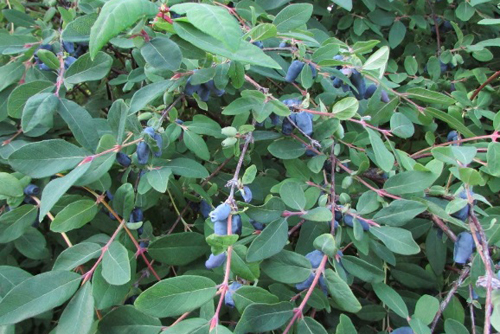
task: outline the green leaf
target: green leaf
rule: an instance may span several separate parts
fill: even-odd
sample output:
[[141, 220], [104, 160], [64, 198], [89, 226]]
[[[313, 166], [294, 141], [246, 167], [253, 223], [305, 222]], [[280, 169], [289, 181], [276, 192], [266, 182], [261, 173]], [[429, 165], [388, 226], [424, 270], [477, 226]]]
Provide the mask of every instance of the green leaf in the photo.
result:
[[181, 64], [182, 60], [182, 54], [180, 49], [178, 45], [174, 42], [167, 38], [163, 37], [157, 37], [146, 43], [144, 45], [141, 49], [141, 54], [148, 63], [152, 66], [158, 69], [167, 69], [172, 71], [176, 71]]
[[62, 39], [67, 42], [88, 42], [90, 38], [91, 27], [95, 22], [97, 18], [97, 13], [93, 13], [81, 16], [76, 18], [72, 21], [67, 24], [62, 33]]
[[302, 211], [306, 204], [306, 198], [304, 192], [302, 188], [298, 183], [294, 182], [285, 182], [280, 188], [279, 192], [282, 199], [285, 204], [295, 210]]
[[130, 108], [129, 113], [133, 114], [137, 112], [147, 106], [147, 104], [163, 95], [165, 92], [173, 83], [169, 80], [164, 80], [147, 85], [136, 91], [133, 96], [130, 102]]
[[412, 137], [415, 131], [415, 127], [408, 117], [401, 113], [394, 113], [391, 117], [390, 123], [391, 131], [393, 134], [401, 138], [408, 138]]
[[148, 254], [154, 259], [168, 265], [178, 265], [183, 266], [188, 264], [207, 253], [209, 249], [205, 241], [204, 236], [198, 233], [193, 233], [185, 232], [183, 233], [176, 233], [159, 238], [152, 242], [148, 248]]
[[395, 21], [391, 28], [389, 32], [389, 39], [388, 37], [389, 44], [392, 49], [396, 48], [403, 41], [407, 31], [406, 25], [402, 23], [401, 20], [397, 20], [399, 21]]
[[342, 263], [346, 271], [364, 281], [372, 283], [382, 282], [384, 278], [384, 272], [379, 268], [374, 265], [354, 256], [345, 255], [342, 259]]
[[264, 261], [261, 266], [262, 267], [262, 271], [272, 279], [287, 284], [299, 283], [306, 280], [312, 272], [310, 262], [302, 255], [286, 250], [282, 250], [281, 252]]
[[111, 68], [113, 61], [112, 57], [103, 52], [99, 52], [91, 59], [90, 53], [87, 53], [78, 58], [68, 69], [64, 74], [64, 81], [68, 84], [75, 84], [88, 81], [95, 81], [106, 77]]
[[240, 45], [242, 34], [241, 28], [238, 22], [225, 8], [208, 4], [190, 3], [172, 6], [172, 10], [180, 14], [186, 13], [188, 21], [195, 27], [200, 30], [221, 42], [230, 50], [237, 51]]
[[425, 211], [427, 207], [423, 204], [419, 202], [406, 200], [396, 200], [391, 202], [389, 206], [385, 207], [376, 213], [373, 220], [380, 224], [383, 224], [391, 226], [402, 226], [419, 214]]
[[409, 98], [418, 100], [424, 102], [437, 104], [450, 105], [457, 103], [453, 98], [438, 92], [425, 89], [423, 88], [417, 87], [408, 89], [407, 93]]
[[328, 233], [325, 233], [315, 238], [313, 244], [316, 249], [320, 251], [324, 254], [331, 258], [334, 258], [337, 253], [337, 248], [336, 244], [335, 239], [332, 234]]
[[339, 320], [340, 318], [340, 321], [336, 328], [336, 334], [353, 334], [357, 333], [357, 331], [352, 322], [350, 318], [344, 314], [341, 314]]
[[330, 222], [333, 220], [333, 216], [331, 210], [330, 210], [325, 207], [317, 207], [313, 209], [302, 215], [301, 214], [301, 218], [311, 221], [318, 222]]
[[114, 101], [110, 108], [108, 115], [108, 119], [107, 120], [111, 129], [112, 129], [113, 133], [116, 137], [116, 142], [121, 143], [124, 135], [127, 123], [128, 111], [129, 109], [127, 105], [122, 99], [117, 99], [119, 100]]
[[352, 0], [332, 0], [332, 2], [343, 8], [348, 11], [351, 11], [353, 7]]
[[499, 177], [500, 175], [500, 143], [494, 142], [492, 142], [488, 144], [487, 156], [486, 155], [487, 161], [488, 171], [491, 175]]
[[281, 199], [277, 197], [271, 197], [261, 206], [253, 206], [247, 203], [248, 209], [245, 213], [252, 219], [259, 222], [264, 223], [268, 223], [273, 221], [279, 218], [286, 207]]
[[87, 282], [75, 295], [68, 304], [61, 315], [56, 329], [55, 334], [76, 333], [86, 333], [90, 332], [94, 319], [94, 299], [92, 293], [92, 286], [90, 282]]
[[[28, 205], [23, 205], [8, 212], [3, 213], [0, 217], [0, 243], [7, 243], [11, 241], [15, 240], [25, 233], [25, 231], [30, 228], [37, 217], [37, 212], [38, 208], [36, 206], [27, 204]], [[2, 184], [1, 189], [10, 189], [8, 188], [4, 188]], [[2, 174], [4, 174], [0, 172], [0, 180]]]
[[414, 193], [425, 190], [432, 185], [437, 178], [435, 174], [429, 172], [413, 171], [405, 171], [397, 174], [391, 177], [386, 181], [384, 185], [384, 189], [391, 194], [398, 195], [410, 193]]
[[458, 19], [465, 22], [469, 21], [475, 13], [475, 9], [467, 2], [463, 2], [458, 5], [458, 6], [455, 11], [455, 13]]
[[13, 288], [0, 302], [0, 325], [14, 324], [42, 313], [61, 305], [70, 298], [79, 287], [81, 276], [77, 273], [66, 271], [49, 271], [32, 277], [25, 280]]
[[256, 165], [253, 164], [246, 169], [242, 177], [242, 183], [245, 184], [251, 184], [254, 180], [257, 173], [257, 170]]
[[290, 159], [295, 159], [301, 156], [305, 153], [306, 149], [300, 142], [293, 140], [289, 140], [285, 139], [283, 140], [277, 140], [268, 146], [268, 150], [271, 154], [277, 158], [285, 160]]
[[0, 268], [0, 297], [2, 298], [11, 290], [16, 286], [27, 279], [33, 276], [26, 271], [17, 267], [12, 266], [2, 265]]
[[168, 317], [177, 316], [187, 312], [193, 311], [212, 299], [216, 294], [216, 284], [208, 278], [198, 276], [184, 275], [182, 276], [174, 277], [163, 280], [155, 284], [140, 294], [134, 304], [137, 310], [156, 317]]
[[15, 118], [21, 118], [22, 112], [28, 99], [33, 96], [40, 93], [49, 92], [53, 91], [54, 87], [53, 83], [48, 81], [33, 81], [28, 83], [23, 84], [15, 88], [9, 96], [7, 104], [8, 116]]
[[9, 156], [9, 162], [13, 169], [34, 178], [44, 178], [65, 170], [72, 169], [86, 157], [87, 153], [82, 149], [62, 139], [53, 139], [30, 143], [17, 150]]
[[431, 150], [432, 155], [437, 159], [446, 163], [454, 165], [459, 167], [459, 162], [464, 165], [470, 164], [476, 155], [477, 151], [477, 148], [472, 146], [447, 146], [445, 147], [436, 147]]
[[419, 298], [415, 307], [415, 313], [412, 317], [417, 317], [427, 325], [431, 324], [433, 320], [439, 309], [439, 300], [432, 296], [424, 294]]
[[161, 322], [158, 318], [147, 315], [137, 310], [131, 305], [126, 305], [115, 308], [105, 315], [98, 325], [99, 332], [103, 333], [112, 334], [138, 333], [145, 334], [158, 334], [161, 330], [162, 326]]
[[91, 58], [94, 59], [101, 48], [111, 39], [132, 25], [137, 21], [145, 16], [152, 17], [158, 12], [158, 8], [155, 4], [145, 0], [111, 0], [104, 4], [96, 21], [91, 28], [89, 43], [90, 53]]
[[446, 334], [452, 334], [450, 333], [457, 334], [469, 334], [469, 332], [467, 328], [460, 322], [454, 319], [450, 318], [447, 318], [445, 322], [444, 326]]
[[154, 189], [161, 193], [165, 193], [167, 189], [169, 179], [172, 173], [171, 169], [169, 168], [157, 168], [159, 169], [154, 169], [146, 173], [146, 176], [149, 183]]
[[263, 304], [253, 304], [246, 307], [235, 329], [235, 333], [260, 332], [270, 331], [278, 328], [285, 324], [293, 315], [293, 305], [289, 302], [283, 302], [271, 305]]
[[383, 46], [369, 57], [366, 61], [362, 68], [365, 70], [374, 70], [378, 72], [379, 73], [379, 77], [381, 77], [385, 71], [389, 57], [389, 49], [387, 46]]
[[124, 183], [116, 190], [113, 201], [113, 207], [117, 214], [121, 217], [127, 221], [134, 206], [134, 189], [131, 183]]
[[247, 262], [253, 262], [262, 260], [270, 257], [280, 252], [288, 241], [288, 225], [286, 219], [278, 219], [267, 225], [265, 229], [253, 240], [248, 250], [247, 257]]
[[260, 262], [254, 262], [248, 263], [245, 261], [247, 253], [247, 247], [240, 245], [234, 245], [231, 260], [231, 271], [236, 275], [242, 278], [247, 280], [254, 281], [258, 279], [260, 275]]
[[[468, 138], [476, 136], [472, 131], [468, 129], [465, 125], [454, 117], [437, 109], [429, 107], [425, 109], [425, 113], [430, 115], [448, 124], [452, 128], [456, 130], [461, 134]], [[456, 102], [454, 100], [452, 104]], [[435, 93], [438, 94], [440, 93]]]
[[301, 3], [302, 4], [293, 4], [289, 5], [280, 11], [273, 20], [273, 24], [277, 26], [276, 27], [278, 32], [287, 32], [294, 29], [299, 27], [306, 23], [310, 18], [312, 14], [313, 10], [313, 5]]
[[411, 232], [405, 229], [395, 227], [383, 226], [378, 228], [376, 227], [370, 229], [370, 233], [372, 234], [382, 241], [389, 249], [395, 253], [405, 255], [411, 255], [420, 253], [420, 248], [413, 238]]
[[357, 112], [359, 108], [359, 102], [356, 98], [352, 97], [346, 97], [339, 101], [334, 104], [332, 108], [332, 114], [334, 114], [336, 118], [340, 119], [341, 120], [346, 120], [352, 118]]
[[83, 108], [75, 102], [65, 99], [61, 99], [60, 101], [58, 113], [62, 117], [69, 127], [75, 138], [83, 147], [93, 152], [97, 147], [99, 140], [99, 135], [96, 128], [94, 120], [85, 108]]
[[310, 317], [304, 317], [298, 322], [297, 329], [297, 333], [300, 334], [327, 334], [327, 332], [323, 326], [317, 321]]
[[0, 77], [4, 78], [0, 84], [0, 91], [2, 91], [13, 83], [18, 81], [22, 76], [24, 72], [25, 68], [21, 61], [16, 61], [7, 64], [0, 67]]
[[349, 312], [356, 313], [361, 310], [361, 305], [349, 286], [338, 274], [331, 269], [326, 269], [325, 274], [326, 282], [328, 290], [333, 300], [340, 309]]
[[262, 304], [274, 304], [279, 302], [279, 298], [262, 288], [255, 286], [242, 286], [233, 293], [233, 298], [236, 307], [240, 313], [243, 313], [246, 307], [255, 303]]
[[380, 168], [386, 172], [391, 171], [394, 165], [395, 159], [391, 152], [387, 149], [384, 143], [376, 133], [372, 130], [368, 128], [365, 128], [369, 135], [369, 137], [374, 153], [374, 157], [375, 161]]
[[[209, 333], [209, 329], [210, 323], [206, 319], [198, 318], [189, 318], [191, 319], [184, 320], [174, 325], [169, 327], [162, 333], [165, 334], [176, 334], [205, 333]], [[215, 330], [216, 333], [225, 334], [228, 333], [219, 329], [223, 326], [221, 326], [219, 325]]]
[[210, 160], [210, 153], [206, 144], [202, 137], [189, 130], [185, 130], [183, 139], [185, 144], [188, 149], [194, 153], [200, 158], [204, 160]]
[[186, 158], [177, 158], [170, 161], [165, 165], [172, 170], [173, 174], [183, 176], [194, 178], [206, 178], [209, 174], [205, 167], [194, 160]]
[[23, 187], [20, 181], [14, 176], [8, 173], [2, 172], [0, 172], [0, 195], [8, 197], [18, 197], [23, 196]]
[[43, 49], [41, 49], [37, 51], [37, 55], [40, 59], [42, 63], [43, 63], [53, 70], [58, 70], [60, 67], [60, 62], [57, 56], [51, 51]]
[[246, 36], [250, 36], [253, 41], [264, 40], [274, 37], [277, 35], [277, 29], [275, 25], [270, 23], [261, 23], [255, 27], [250, 30], [246, 35]]
[[90, 260], [98, 257], [101, 253], [101, 246], [96, 243], [88, 242], [81, 242], [61, 252], [54, 263], [52, 270], [71, 270], [81, 265], [86, 263]]
[[71, 230], [79, 228], [83, 226], [94, 218], [98, 211], [97, 205], [95, 201], [87, 199], [74, 202], [65, 207], [62, 211], [57, 214], [55, 218], [51, 223], [50, 228], [53, 232], [67, 232]]
[[216, 54], [229, 59], [246, 64], [250, 64], [277, 69], [281, 69], [278, 63], [268, 56], [259, 48], [253, 44], [244, 42], [240, 43], [239, 49], [234, 52], [224, 47], [224, 45], [214, 38], [197, 29], [190, 24], [185, 22], [178, 21], [174, 23], [175, 31], [181, 38], [189, 42], [197, 47], [210, 53]]
[[38, 125], [42, 123], [45, 119], [53, 117], [54, 112], [58, 109], [59, 101], [55, 95], [51, 93], [40, 93], [29, 98], [26, 103], [23, 110], [21, 124], [23, 131], [27, 132], [32, 130]]
[[125, 284], [130, 281], [131, 277], [130, 271], [131, 271], [130, 263], [127, 250], [124, 246], [117, 241], [113, 241], [104, 254], [102, 261], [102, 275], [107, 282], [112, 285], [121, 285]]
[[380, 300], [388, 307], [398, 315], [405, 319], [409, 318], [409, 312], [407, 307], [402, 297], [393, 289], [389, 286], [385, 284], [380, 282], [372, 285], [375, 293]]
[[43, 190], [41, 200], [39, 219], [41, 221], [57, 202], [76, 181], [89, 169], [90, 165], [91, 164], [87, 163], [77, 167], [64, 177], [58, 178], [51, 181], [47, 184]]

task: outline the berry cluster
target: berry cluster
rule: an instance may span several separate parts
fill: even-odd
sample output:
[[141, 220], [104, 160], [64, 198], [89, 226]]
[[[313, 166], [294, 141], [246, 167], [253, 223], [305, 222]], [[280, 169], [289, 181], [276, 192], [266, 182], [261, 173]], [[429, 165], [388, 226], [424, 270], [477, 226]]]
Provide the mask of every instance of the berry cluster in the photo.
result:
[[186, 95], [191, 96], [195, 93], [199, 96], [201, 100], [205, 102], [209, 100], [211, 94], [219, 97], [225, 94], [225, 90], [219, 89], [216, 87], [213, 79], [207, 82], [201, 84], [193, 85], [191, 83], [191, 77], [189, 77], [186, 84], [184, 91]]

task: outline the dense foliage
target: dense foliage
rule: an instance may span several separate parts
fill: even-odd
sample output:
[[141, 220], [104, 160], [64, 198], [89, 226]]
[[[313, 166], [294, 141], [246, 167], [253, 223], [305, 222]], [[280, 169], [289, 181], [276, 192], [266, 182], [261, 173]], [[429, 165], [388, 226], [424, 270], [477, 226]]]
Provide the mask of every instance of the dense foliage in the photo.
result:
[[500, 223], [500, 112], [498, 77], [500, 73], [500, 9], [493, 0], [330, 0], [243, 0], [239, 1], [59, 0], [30, 1], [10, 0], [2, 1], [0, 40], [0, 323], [2, 333], [316, 333], [472, 333], [500, 331]]

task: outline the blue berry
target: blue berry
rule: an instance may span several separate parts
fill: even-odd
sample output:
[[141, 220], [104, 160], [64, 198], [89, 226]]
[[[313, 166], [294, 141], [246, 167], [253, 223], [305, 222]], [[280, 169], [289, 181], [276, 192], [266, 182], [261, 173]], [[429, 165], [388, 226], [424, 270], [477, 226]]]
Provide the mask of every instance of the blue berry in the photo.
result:
[[[144, 231], [144, 226], [143, 225], [137, 229], [137, 232], [140, 237], [143, 233]], [[147, 247], [142, 247], [145, 248]]]
[[350, 80], [353, 85], [357, 90], [357, 92], [353, 91], [353, 93], [358, 100], [362, 99], [365, 93], [366, 89], [366, 84], [364, 79], [361, 73], [356, 70], [353, 70], [351, 75]]
[[384, 90], [381, 91], [381, 96], [380, 100], [385, 103], [387, 103], [391, 100], [390, 99], [386, 91]]
[[262, 41], [255, 41], [251, 43], [254, 45], [255, 45], [261, 49], [265, 48], [264, 47], [264, 45]]
[[46, 65], [44, 63], [40, 63], [38, 66], [39, 69], [43, 71], [51, 71], [51, 69]]
[[27, 196], [35, 196], [39, 195], [40, 191], [40, 188], [36, 185], [32, 184], [28, 184], [24, 189], [24, 194]]
[[208, 269], [213, 269], [219, 267], [225, 262], [227, 257], [226, 253], [222, 253], [218, 255], [214, 255], [212, 254], [210, 255], [208, 260], [205, 263], [205, 267]]
[[304, 256], [308, 259], [311, 264], [312, 268], [314, 269], [318, 268], [321, 262], [323, 257], [323, 253], [322, 252], [318, 250], [315, 250], [305, 255], [307, 256]]
[[[344, 223], [348, 226], [353, 227], [354, 223], [354, 218], [353, 216], [349, 214], [345, 214], [343, 219]], [[370, 225], [363, 219], [358, 218], [358, 220], [362, 227], [364, 231], [368, 231], [370, 229]]]
[[200, 212], [202, 215], [204, 219], [208, 218], [209, 214], [212, 209], [212, 208], [209, 203], [204, 200], [203, 199], [200, 203]]
[[134, 304], [135, 301], [138, 297], [138, 295], [133, 295], [126, 299], [124, 303], [125, 305], [129, 304], [130, 305]]
[[327, 294], [328, 296], [328, 290], [327, 286], [326, 281], [323, 275], [322, 274], [319, 278], [319, 286], [326, 297]]
[[470, 209], [468, 204], [458, 211], [452, 214], [452, 217], [454, 217], [464, 222], [467, 221], [469, 215], [469, 211]]
[[111, 192], [110, 190], [106, 190], [106, 196], [107, 196], [109, 200], [113, 200], [114, 196]]
[[217, 235], [227, 235], [227, 221], [225, 220], [221, 221], [215, 221], [214, 224], [214, 233]]
[[312, 120], [309, 113], [305, 112], [300, 112], [298, 113], [297, 113], [295, 118], [295, 122], [298, 128], [304, 133], [309, 136], [312, 134], [313, 130], [313, 125]]
[[290, 116], [284, 118], [282, 124], [282, 134], [285, 135], [289, 135], [293, 132], [294, 126], [292, 123], [293, 121], [295, 124], [296, 118], [296, 113], [293, 113], [289, 115]]
[[317, 71], [315, 66], [311, 64], [309, 64], [310, 69], [311, 68], [312, 76], [314, 79], [317, 75]]
[[281, 42], [278, 47], [281, 48], [286, 48], [291, 46], [289, 43], [285, 42]]
[[187, 81], [186, 85], [184, 89], [184, 93], [189, 96], [191, 96], [195, 93], [198, 93], [199, 95], [199, 91], [201, 87], [201, 85], [192, 85], [191, 82], [191, 77], [189, 77]]
[[233, 293], [243, 285], [238, 282], [233, 282], [229, 287], [227, 291], [226, 292], [224, 301], [226, 306], [228, 306], [232, 308], [235, 306], [233, 298]]
[[364, 95], [364, 99], [369, 99], [375, 92], [377, 88], [377, 86], [373, 84], [369, 85], [366, 90]]
[[209, 99], [210, 95], [210, 91], [208, 87], [204, 84], [203, 83], [200, 87], [199, 91], [198, 89], [198, 94], [199, 96], [202, 101], [207, 102]]
[[263, 230], [265, 227], [265, 225], [259, 222], [253, 221], [255, 220], [250, 220], [250, 222], [255, 229], [258, 230]]
[[332, 79], [332, 83], [334, 88], [339, 88], [343, 85], [343, 81], [339, 78], [338, 77], [334, 77], [334, 79]]
[[162, 153], [163, 143], [163, 138], [160, 133], [155, 133], [153, 137], [155, 140], [158, 147], [158, 151], [154, 152], [154, 156], [157, 157], [161, 157]]
[[172, 11], [170, 11], [170, 16], [173, 20], [174, 19], [182, 17], [181, 15], [176, 13]]
[[149, 157], [150, 150], [148, 145], [144, 142], [142, 141], [137, 144], [137, 148], [136, 151], [137, 155], [138, 163], [142, 165], [147, 164]]
[[243, 192], [241, 193], [243, 198], [246, 203], [248, 203], [252, 201], [253, 196], [252, 192], [248, 186], [244, 186], [243, 188]]
[[298, 76], [300, 73], [304, 65], [304, 63], [298, 60], [294, 60], [290, 66], [289, 67], [284, 81], [291, 82], [295, 81]]
[[135, 207], [132, 211], [129, 218], [130, 222], [140, 222], [144, 220], [144, 216], [143, 212], [141, 208]]
[[474, 245], [474, 241], [472, 235], [468, 232], [461, 232], [457, 237], [457, 239], [454, 245], [454, 253], [453, 258], [455, 263], [461, 264], [465, 264], [473, 253]]
[[122, 152], [118, 152], [116, 156], [116, 161], [121, 165], [124, 167], [126, 167], [130, 166], [131, 162], [131, 158], [129, 156]]
[[143, 131], [143, 133], [150, 135], [149, 136], [153, 138], [155, 134], [155, 131], [153, 127], [146, 127]]
[[242, 223], [240, 215], [233, 215], [232, 218], [231, 222], [232, 230], [232, 234], [241, 234], [242, 227]]
[[306, 289], [310, 287], [314, 279], [315, 276], [312, 272], [309, 277], [304, 281], [300, 283], [296, 284], [296, 289], [301, 291]]
[[447, 136], [447, 141], [454, 141], [459, 139], [458, 134], [458, 132], [454, 130], [452, 131], [450, 131]]
[[76, 58], [72, 56], [69, 56], [64, 59], [64, 65], [65, 69], [66, 69], [72, 65], [77, 59]]
[[284, 101], [283, 99], [283, 104], [284, 104], [289, 107], [294, 107], [299, 105], [303, 102], [299, 99], [285, 99]]
[[211, 80], [206, 83], [205, 84], [207, 88], [208, 88], [210, 92], [219, 97], [225, 94], [225, 90], [218, 89], [215, 85], [214, 80]]
[[211, 211], [209, 215], [212, 222], [218, 221], [222, 221], [228, 218], [229, 215], [231, 211], [231, 209], [230, 205], [226, 203], [223, 203], [218, 206], [212, 211]]
[[63, 49], [67, 52], [67, 53], [72, 54], [75, 52], [75, 48], [74, 43], [70, 42], [63, 41], [62, 44]]

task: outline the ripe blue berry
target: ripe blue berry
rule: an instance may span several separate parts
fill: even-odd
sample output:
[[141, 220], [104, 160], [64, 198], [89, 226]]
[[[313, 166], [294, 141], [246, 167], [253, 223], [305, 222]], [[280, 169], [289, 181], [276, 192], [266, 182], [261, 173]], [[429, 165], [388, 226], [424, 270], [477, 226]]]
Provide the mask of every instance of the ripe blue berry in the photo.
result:
[[215, 86], [214, 80], [211, 80], [204, 84], [208, 87], [208, 88], [212, 94], [213, 94], [219, 97], [225, 94], [225, 90], [219, 89]]
[[321, 262], [323, 257], [323, 253], [322, 252], [318, 250], [315, 250], [305, 255], [307, 256], [304, 256], [308, 259], [311, 264], [312, 268], [314, 269], [318, 268]]
[[468, 203], [467, 205], [458, 211], [452, 214], [452, 216], [464, 222], [468, 220], [469, 212], [470, 209]]
[[192, 77], [188, 78], [186, 85], [184, 89], [184, 93], [189, 96], [191, 96], [195, 93], [198, 93], [199, 95], [199, 91], [201, 87], [201, 85], [192, 85], [191, 82], [191, 78]]
[[202, 215], [204, 219], [208, 218], [209, 214], [212, 209], [212, 208], [209, 203], [204, 200], [203, 199], [200, 203], [200, 212]]
[[391, 332], [391, 334], [414, 334], [414, 332], [411, 328], [406, 326], [407, 327], [402, 327], [398, 328]]
[[248, 186], [244, 186], [243, 188], [243, 192], [241, 193], [244, 200], [247, 203], [251, 202], [252, 198], [253, 198], [252, 193], [252, 192]]
[[226, 253], [222, 253], [218, 255], [215, 255], [211, 254], [205, 264], [206, 269], [213, 269], [219, 267], [225, 262], [227, 257]]
[[306, 289], [310, 287], [314, 279], [315, 276], [312, 272], [309, 277], [304, 281], [300, 283], [296, 284], [296, 289], [301, 291]]
[[283, 120], [282, 127], [282, 134], [285, 135], [289, 135], [293, 132], [294, 126], [291, 122], [294, 122], [295, 124], [296, 118], [296, 113], [291, 113], [287, 118], [286, 116]]
[[74, 43], [70, 42], [63, 41], [62, 44], [63, 49], [67, 52], [67, 53], [72, 54], [75, 52], [75, 48]]
[[[138, 236], [141, 236], [143, 234], [144, 230], [144, 226], [143, 225], [137, 229]], [[145, 248], [147, 247], [142, 247]]]
[[200, 87], [199, 91], [198, 89], [198, 94], [199, 96], [202, 101], [207, 102], [209, 99], [210, 95], [210, 91], [208, 87], [204, 84], [203, 83]]
[[315, 66], [311, 64], [309, 64], [310, 69], [311, 68], [312, 76], [314, 79], [317, 75], [317, 71]]
[[366, 90], [364, 95], [364, 99], [369, 99], [375, 92], [377, 88], [377, 86], [373, 84], [369, 85]]
[[334, 77], [332, 80], [333, 87], [335, 88], [339, 88], [343, 85], [343, 81], [339, 78], [338, 77]]
[[[354, 223], [354, 218], [353, 216], [349, 214], [345, 214], [343, 218], [344, 223], [348, 226], [353, 227]], [[368, 231], [370, 229], [370, 225], [363, 219], [358, 218], [358, 220], [362, 227], [364, 231]]]
[[258, 230], [263, 230], [265, 227], [265, 225], [259, 222], [253, 221], [255, 220], [250, 220], [250, 222], [255, 229]]
[[118, 152], [116, 156], [116, 161], [121, 165], [124, 167], [126, 167], [130, 166], [131, 162], [131, 158], [129, 156], [122, 152]]
[[130, 222], [140, 222], [144, 220], [144, 215], [142, 209], [138, 207], [137, 207], [133, 209], [130, 216]]
[[69, 56], [64, 59], [64, 66], [66, 70], [69, 66], [70, 66], [77, 60], [76, 58], [72, 56]]
[[155, 133], [153, 136], [159, 149], [158, 151], [154, 152], [154, 156], [157, 157], [161, 157], [162, 153], [163, 143], [163, 138], [160, 133]]
[[137, 148], [136, 151], [137, 155], [138, 163], [142, 165], [147, 164], [149, 157], [150, 150], [148, 145], [144, 142], [142, 141], [137, 144]]
[[227, 235], [227, 220], [222, 220], [224, 221], [215, 221], [214, 224], [214, 233], [217, 235]]
[[455, 141], [459, 139], [458, 134], [458, 132], [454, 130], [452, 131], [450, 131], [447, 136], [447, 141]]
[[465, 264], [473, 253], [474, 245], [474, 241], [472, 235], [468, 232], [461, 232], [457, 237], [454, 247], [454, 253], [453, 257], [455, 262], [459, 264]]
[[229, 287], [227, 291], [226, 292], [224, 301], [226, 306], [228, 306], [232, 308], [235, 306], [233, 298], [233, 293], [243, 285], [238, 282], [233, 282]]
[[385, 103], [387, 103], [391, 100], [390, 99], [386, 91], [384, 90], [381, 91], [381, 96], [380, 100]]
[[107, 196], [109, 200], [113, 200], [114, 196], [111, 192], [110, 190], [106, 190], [106, 196]]
[[36, 196], [40, 194], [40, 188], [36, 185], [32, 184], [28, 184], [24, 189], [24, 194], [27, 196]]
[[229, 215], [231, 211], [231, 209], [230, 205], [226, 203], [223, 203], [218, 206], [212, 211], [211, 211], [209, 215], [212, 222], [218, 221], [222, 221], [228, 218]]
[[240, 215], [233, 215], [232, 218], [231, 222], [232, 230], [232, 234], [241, 234], [242, 227], [242, 223]]
[[304, 63], [298, 60], [294, 60], [290, 66], [289, 67], [284, 81], [291, 82], [295, 81], [302, 69], [304, 65]]
[[146, 127], [143, 131], [143, 133], [150, 135], [149, 136], [153, 138], [155, 134], [155, 131], [153, 127]]
[[262, 41], [255, 41], [251, 43], [254, 45], [255, 45], [261, 49], [265, 48], [264, 47], [264, 45]]
[[286, 42], [281, 42], [278, 47], [280, 48], [284, 48], [292, 46], [288, 43]]
[[364, 79], [361, 73], [356, 70], [353, 70], [351, 75], [350, 80], [353, 85], [357, 90], [357, 92], [353, 91], [353, 93], [358, 100], [362, 99], [365, 93], [366, 89], [366, 84]]
[[319, 286], [326, 297], [327, 294], [328, 296], [328, 290], [327, 286], [326, 281], [323, 275], [322, 274], [319, 278]]
[[313, 130], [313, 126], [312, 119], [309, 113], [305, 112], [301, 112], [297, 113], [295, 118], [295, 122], [298, 128], [304, 133], [309, 136], [312, 134]]

